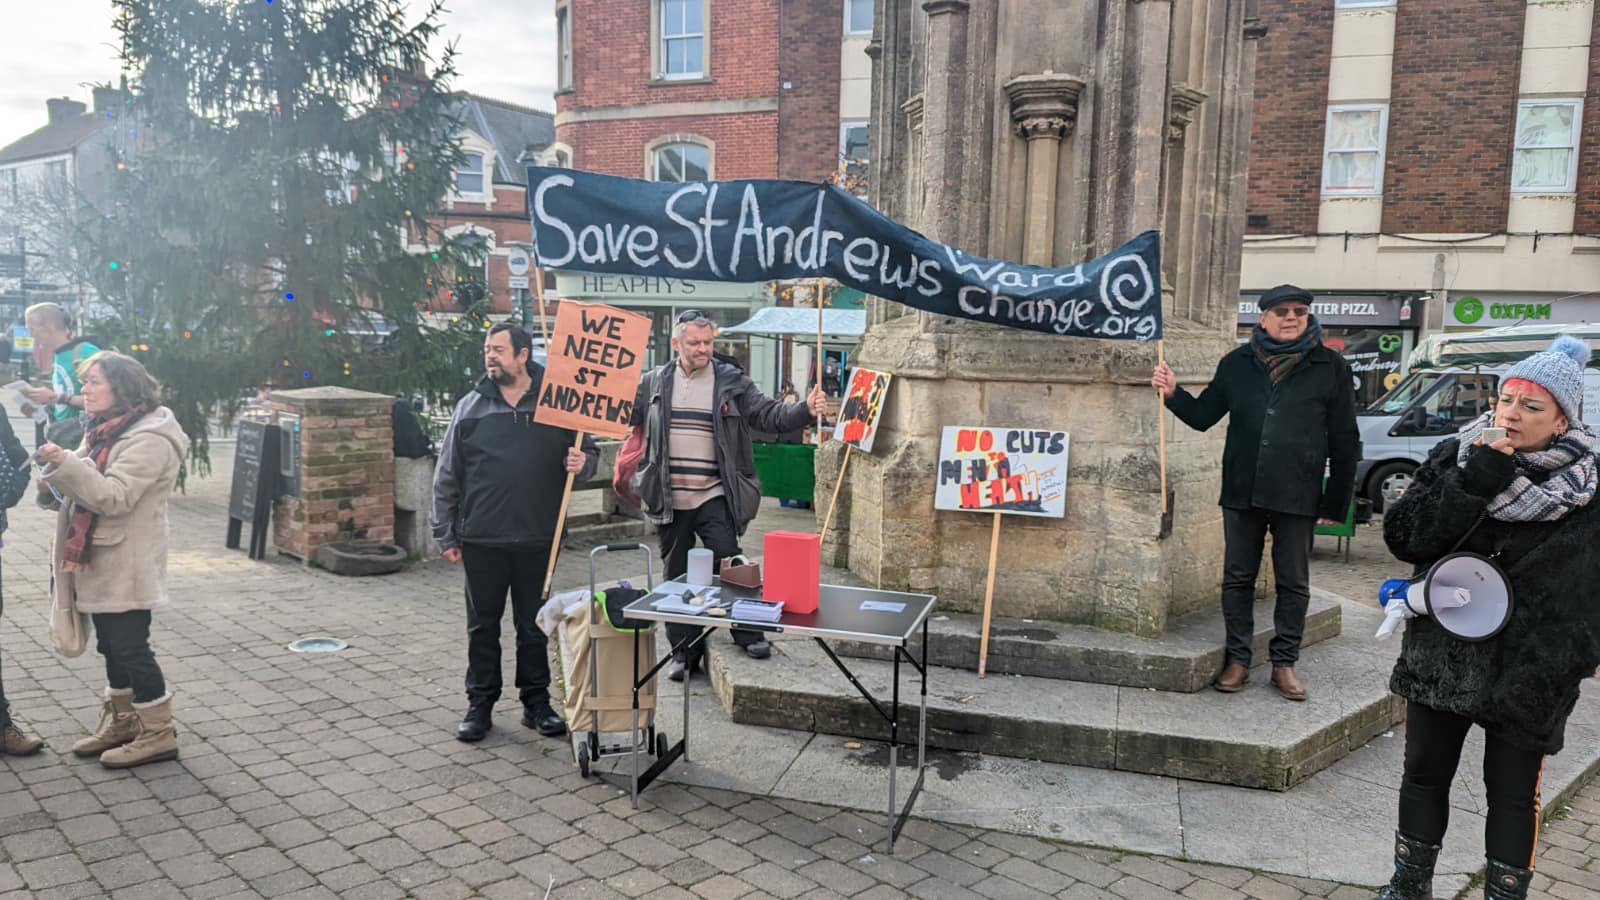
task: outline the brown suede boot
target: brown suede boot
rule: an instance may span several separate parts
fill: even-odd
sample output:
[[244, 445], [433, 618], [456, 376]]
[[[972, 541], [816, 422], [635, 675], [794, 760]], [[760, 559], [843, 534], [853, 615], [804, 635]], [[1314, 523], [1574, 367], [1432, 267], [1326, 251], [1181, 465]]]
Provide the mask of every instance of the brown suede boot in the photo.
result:
[[97, 757], [105, 751], [133, 741], [138, 735], [137, 719], [134, 713], [132, 691], [128, 689], [114, 689], [107, 687], [105, 691], [101, 720], [94, 734], [75, 743], [72, 749], [75, 755], [85, 758]]
[[28, 756], [39, 752], [44, 747], [44, 742], [21, 731], [6, 713], [0, 712], [0, 755], [17, 756]]
[[176, 759], [179, 754], [171, 706], [172, 696], [170, 692], [157, 701], [133, 704], [138, 730], [137, 736], [131, 743], [107, 750], [100, 757], [101, 766], [112, 769], [125, 769], [149, 763]]

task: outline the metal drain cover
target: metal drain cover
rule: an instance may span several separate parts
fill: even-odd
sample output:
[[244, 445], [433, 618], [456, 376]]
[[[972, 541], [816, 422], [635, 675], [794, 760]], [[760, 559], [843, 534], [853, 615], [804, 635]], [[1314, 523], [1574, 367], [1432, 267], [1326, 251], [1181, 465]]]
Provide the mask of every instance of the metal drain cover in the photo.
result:
[[310, 637], [294, 641], [288, 645], [288, 649], [295, 652], [304, 653], [323, 653], [340, 651], [349, 647], [346, 641], [329, 637]]

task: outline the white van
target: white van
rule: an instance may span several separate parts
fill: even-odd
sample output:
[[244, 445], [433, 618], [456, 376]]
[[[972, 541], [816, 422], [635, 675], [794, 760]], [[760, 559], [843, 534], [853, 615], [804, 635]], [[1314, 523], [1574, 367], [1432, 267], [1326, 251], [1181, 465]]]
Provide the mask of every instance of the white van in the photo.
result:
[[[1421, 370], [1411, 372], [1399, 384], [1358, 415], [1357, 422], [1362, 441], [1363, 457], [1357, 467], [1356, 482], [1359, 495], [1370, 499], [1376, 512], [1399, 497], [1409, 485], [1413, 474], [1435, 444], [1455, 434], [1461, 427], [1489, 409], [1503, 374], [1510, 368], [1510, 364], [1466, 369]], [[1584, 369], [1583, 420], [1600, 430], [1600, 371]]]

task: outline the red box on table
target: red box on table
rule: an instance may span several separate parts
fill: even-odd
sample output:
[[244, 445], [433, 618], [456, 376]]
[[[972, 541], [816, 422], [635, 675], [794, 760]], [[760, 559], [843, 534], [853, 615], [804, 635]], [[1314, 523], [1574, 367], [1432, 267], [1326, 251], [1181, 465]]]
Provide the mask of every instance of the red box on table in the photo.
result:
[[765, 535], [763, 549], [763, 600], [784, 602], [784, 611], [799, 614], [814, 614], [818, 607], [820, 568], [820, 534], [772, 530]]

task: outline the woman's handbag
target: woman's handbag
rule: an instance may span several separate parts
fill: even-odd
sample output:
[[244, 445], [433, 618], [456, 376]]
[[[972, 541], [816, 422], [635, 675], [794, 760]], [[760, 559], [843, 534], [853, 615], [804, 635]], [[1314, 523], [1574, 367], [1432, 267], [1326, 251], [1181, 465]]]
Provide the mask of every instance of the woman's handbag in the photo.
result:
[[759, 589], [762, 584], [761, 567], [759, 563], [753, 563], [741, 554], [723, 559], [720, 574], [722, 583], [750, 589]]
[[52, 576], [50, 587], [51, 602], [49, 636], [59, 655], [69, 658], [81, 656], [87, 650], [90, 627], [90, 619], [88, 615], [77, 611], [75, 604], [70, 597], [63, 603], [62, 590], [57, 590], [56, 578]]

